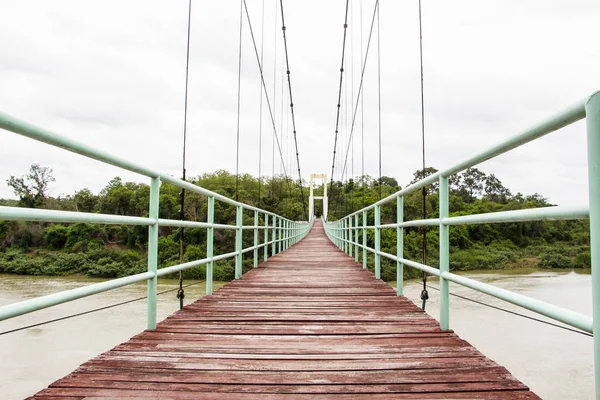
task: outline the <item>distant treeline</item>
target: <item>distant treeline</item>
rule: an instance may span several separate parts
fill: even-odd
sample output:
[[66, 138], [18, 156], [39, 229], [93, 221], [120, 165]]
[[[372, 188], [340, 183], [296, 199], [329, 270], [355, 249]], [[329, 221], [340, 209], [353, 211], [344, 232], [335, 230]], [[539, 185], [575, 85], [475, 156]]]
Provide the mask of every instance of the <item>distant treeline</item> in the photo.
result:
[[[81, 274], [98, 277], [118, 277], [146, 271], [147, 227], [121, 225], [59, 224], [10, 221], [0, 221], [0, 273], [43, 275]], [[450, 228], [451, 270], [514, 268], [520, 266], [550, 268], [590, 267], [589, 222], [585, 220], [454, 226]], [[7, 184], [12, 187], [19, 200], [0, 200], [1, 205], [135, 216], [148, 216], [149, 185], [122, 181], [119, 177], [113, 178], [97, 195], [85, 188], [70, 195], [55, 197], [48, 195], [48, 187], [54, 180], [51, 169], [34, 164], [27, 175], [9, 178]], [[547, 200], [540, 195], [512, 194], [493, 174], [487, 175], [474, 167], [450, 179], [450, 215], [462, 215], [549, 206]], [[238, 178], [238, 200], [296, 220], [305, 220], [307, 211], [309, 189], [304, 181], [301, 195], [299, 182], [279, 176], [259, 179], [245, 173]], [[343, 182], [334, 182], [328, 187], [330, 220], [336, 219], [397, 191], [400, 187], [394, 178], [362, 176]], [[187, 179], [192, 183], [231, 198], [236, 194], [236, 176], [222, 170]], [[159, 268], [179, 263], [180, 233], [178, 228], [160, 227]], [[206, 230], [202, 228], [185, 229], [184, 262], [204, 258], [206, 253]], [[160, 218], [180, 219], [180, 189], [164, 183], [160, 191]], [[195, 221], [207, 221], [207, 202], [205, 196], [185, 191], [185, 219]], [[405, 254], [408, 259], [421, 260], [423, 228], [406, 228], [405, 233]], [[405, 220], [421, 219], [424, 215], [421, 190], [405, 197]], [[234, 235], [233, 230], [215, 230], [215, 254], [233, 251]], [[215, 223], [235, 224], [235, 207], [217, 201], [215, 205]], [[429, 265], [437, 265], [438, 249], [437, 229], [429, 227], [426, 232]], [[438, 217], [437, 184], [426, 188], [427, 217]], [[215, 266], [215, 280], [230, 280], [233, 276], [233, 260], [223, 260]], [[383, 229], [382, 234], [382, 251], [396, 253], [396, 234], [394, 229]], [[388, 223], [396, 221], [395, 203], [382, 206], [382, 223]], [[395, 265], [383, 259], [383, 279], [394, 280]], [[204, 266], [185, 271], [185, 278], [204, 279]], [[414, 182], [436, 171], [433, 167], [414, 173]], [[253, 231], [244, 231], [244, 248], [253, 244]], [[248, 212], [243, 223], [252, 224], [253, 216]], [[405, 268], [407, 277], [416, 276], [416, 271]], [[243, 266], [249, 269], [251, 262], [250, 253]], [[316, 203], [316, 214], [321, 215], [321, 202]], [[368, 232], [369, 246], [373, 244], [373, 232]], [[323, 186], [315, 188], [316, 193], [322, 193]]]

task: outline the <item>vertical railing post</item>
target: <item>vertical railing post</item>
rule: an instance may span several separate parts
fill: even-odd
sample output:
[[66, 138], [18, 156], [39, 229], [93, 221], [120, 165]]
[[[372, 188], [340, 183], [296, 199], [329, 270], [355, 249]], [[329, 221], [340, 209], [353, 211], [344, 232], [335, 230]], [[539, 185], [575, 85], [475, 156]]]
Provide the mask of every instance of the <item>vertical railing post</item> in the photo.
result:
[[381, 245], [381, 239], [380, 216], [380, 205], [375, 205], [374, 219], [375, 233], [375, 254], [374, 261], [375, 265], [374, 267], [375, 273], [375, 277], [380, 280], [381, 274], [381, 259], [379, 254]]
[[449, 282], [444, 277], [444, 273], [449, 272], [449, 226], [444, 223], [444, 218], [447, 218], [449, 214], [449, 200], [448, 177], [440, 176], [439, 179], [439, 217], [440, 221], [439, 226], [439, 261], [440, 279], [439, 283], [440, 289], [440, 330], [449, 330]]
[[238, 205], [236, 215], [236, 224], [237, 228], [236, 232], [235, 249], [236, 253], [235, 260], [235, 279], [240, 279], [242, 275], [242, 265], [243, 259], [242, 248], [243, 228], [242, 230], [243, 222], [243, 206]]
[[348, 254], [351, 258], [353, 255], [353, 250], [354, 246], [352, 242], [353, 242], [353, 237], [352, 222], [353, 218], [351, 216], [349, 217], [348, 218], [348, 241], [349, 239], [348, 248]]
[[264, 261], [268, 261], [268, 255], [269, 227], [269, 215], [265, 213], [264, 220], [264, 225], [265, 229], [264, 230], [264, 248], [263, 246], [264, 252]]
[[354, 224], [354, 238], [355, 242], [354, 251], [355, 260], [357, 263], [359, 258], [358, 245], [358, 224], [359, 218], [358, 214], [355, 214], [354, 219], [355, 219]]
[[259, 214], [258, 211], [254, 211], [254, 237], [253, 266], [255, 269], [258, 265], [258, 243], [259, 239], [258, 234]]
[[363, 268], [367, 268], [367, 252], [366, 248], [367, 242], [366, 228], [367, 224], [367, 212], [363, 210], [362, 215], [362, 247], [363, 245], [362, 252], [362, 262]]
[[214, 255], [214, 207], [215, 201], [214, 197], [210, 196], [208, 198], [208, 204], [207, 223], [211, 225], [207, 229], [207, 258], [211, 259], [208, 263], [206, 269], [206, 295], [211, 295], [213, 291], [213, 278], [214, 262], [211, 260]]
[[156, 329], [157, 311], [157, 275], [158, 259], [158, 233], [159, 227], [158, 223], [159, 213], [159, 195], [161, 182], [159, 177], [151, 178], [150, 193], [149, 216], [157, 221], [154, 224], [149, 226], [148, 253], [148, 272], [154, 273], [154, 277], [148, 280], [147, 285], [147, 329], [152, 330]]
[[278, 244], [277, 249], [278, 247], [278, 252], [279, 254], [282, 250], [283, 242], [282, 237], [283, 229], [282, 231], [283, 222], [282, 218], [279, 218], [278, 223]]
[[585, 105], [587, 130], [588, 169], [589, 191], [590, 233], [591, 264], [592, 276], [593, 329], [595, 380], [596, 399], [600, 399], [600, 92], [596, 92], [588, 100]]
[[347, 252], [347, 244], [346, 240], [347, 240], [346, 220], [344, 219], [343, 218], [341, 225], [342, 230], [341, 234], [342, 238], [342, 249], [346, 254]]
[[272, 246], [271, 248], [272, 252], [272, 256], [275, 256], [276, 254], [276, 230], [277, 218], [278, 217], [274, 216], [271, 218], [273, 219], [271, 235]]
[[[397, 296], [403, 296], [403, 264], [398, 260], [396, 265], [397, 269]], [[404, 248], [403, 240], [404, 236], [403, 227], [399, 226], [397, 228], [397, 258], [403, 258], [403, 246]], [[403, 196], [397, 196], [396, 203], [397, 201], [397, 224], [401, 224], [403, 221], [404, 205]]]

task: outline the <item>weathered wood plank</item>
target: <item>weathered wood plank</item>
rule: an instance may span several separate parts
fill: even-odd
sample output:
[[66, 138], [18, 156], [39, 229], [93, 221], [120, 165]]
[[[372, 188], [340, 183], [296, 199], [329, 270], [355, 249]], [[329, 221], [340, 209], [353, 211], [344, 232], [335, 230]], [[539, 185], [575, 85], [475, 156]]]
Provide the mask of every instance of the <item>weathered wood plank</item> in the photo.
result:
[[159, 398], [164, 399], [267, 399], [301, 400], [310, 399], [446, 399], [533, 400], [540, 399], [505, 369], [486, 357], [451, 331], [440, 331], [438, 323], [405, 298], [395, 296], [395, 291], [338, 249], [326, 239], [318, 220], [309, 236], [294, 247], [262, 264], [235, 281], [175, 313], [159, 324], [156, 330], [142, 332], [126, 342], [84, 364], [32, 398], [74, 400]]

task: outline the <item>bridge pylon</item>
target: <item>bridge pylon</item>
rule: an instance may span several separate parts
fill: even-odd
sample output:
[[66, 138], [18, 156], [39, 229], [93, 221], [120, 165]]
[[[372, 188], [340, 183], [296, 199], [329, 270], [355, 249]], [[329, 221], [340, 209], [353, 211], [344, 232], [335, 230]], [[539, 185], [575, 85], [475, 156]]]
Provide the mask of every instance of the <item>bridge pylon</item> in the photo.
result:
[[[327, 182], [327, 174], [311, 174], [309, 184], [310, 189], [309, 204], [309, 221], [313, 219], [314, 215], [314, 200], [322, 200], [323, 207], [323, 211], [322, 218], [327, 221], [328, 209]], [[322, 179], [324, 190], [323, 196], [314, 196], [314, 182], [318, 179]]]

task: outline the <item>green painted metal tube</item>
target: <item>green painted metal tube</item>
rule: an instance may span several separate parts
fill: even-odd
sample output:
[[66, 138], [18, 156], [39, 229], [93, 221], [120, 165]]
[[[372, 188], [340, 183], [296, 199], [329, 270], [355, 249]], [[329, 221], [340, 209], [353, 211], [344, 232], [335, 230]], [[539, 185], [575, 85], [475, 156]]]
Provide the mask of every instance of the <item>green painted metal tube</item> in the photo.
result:
[[152, 279], [155, 275], [151, 271], [142, 273], [86, 286], [56, 293], [15, 303], [0, 307], [0, 321], [8, 319], [53, 306], [114, 289], [135, 283]]
[[[358, 242], [358, 231], [359, 231], [358, 227], [359, 221], [359, 217], [357, 213], [354, 217], [354, 236], [355, 242]], [[355, 244], [354, 254], [355, 260], [357, 263], [359, 259], [359, 248], [358, 244]]]
[[380, 223], [380, 206], [376, 204], [374, 214], [375, 222], [374, 220], [375, 232], [375, 241], [374, 246], [375, 244], [374, 264], [375, 276], [377, 279], [381, 279], [381, 262], [379, 253], [380, 249], [381, 239], [381, 228], [379, 227]]
[[254, 234], [254, 243], [253, 262], [253, 266], [255, 269], [258, 265], [258, 242], [259, 238], [258, 235], [259, 213], [258, 211], [254, 211], [254, 227], [255, 225]]
[[367, 268], [367, 253], [364, 249], [368, 248], [367, 247], [366, 224], [367, 226], [367, 212], [363, 210], [362, 215], [362, 243], [363, 247], [362, 256], [362, 262], [363, 268]]
[[353, 253], [354, 247], [351, 243], [353, 240], [353, 223], [352, 225], [353, 219], [354, 218], [350, 217], [348, 219], [348, 227], [350, 228], [348, 231], [348, 241], [349, 239], [348, 248], [348, 255], [351, 257], [353, 257]]
[[241, 253], [236, 251], [234, 252], [226, 253], [219, 255], [213, 257], [212, 259], [213, 261], [217, 261], [230, 258], [237, 256], [237, 255]]
[[589, 218], [589, 210], [587, 206], [555, 206], [551, 207], [547, 207], [530, 209], [516, 210], [500, 212], [451, 217], [444, 217], [442, 222], [446, 225], [481, 224], [490, 223], [503, 223], [547, 220], [562, 220], [585, 219]]
[[442, 273], [444, 279], [492, 296], [545, 316], [590, 333], [594, 332], [592, 318], [576, 312], [569, 310], [526, 296], [522, 295], [468, 278], [448, 272]]
[[[148, 272], [152, 273], [153, 277], [148, 280], [147, 285], [147, 330], [153, 330], [156, 328], [157, 316], [156, 318], [157, 286], [158, 245], [159, 228], [158, 223], [149, 226], [148, 245]], [[160, 178], [152, 178], [150, 186], [150, 194], [149, 217], [158, 220], [159, 212], [159, 196], [161, 183]]]
[[37, 209], [17, 207], [0, 206], [0, 220], [42, 221], [45, 222], [70, 223], [86, 223], [109, 224], [119, 224], [148, 226], [156, 224], [157, 220], [150, 218], [122, 216], [115, 215], [65, 211]]
[[585, 109], [585, 101], [580, 101], [574, 105], [552, 117], [477, 154], [445, 170], [433, 174], [395, 193], [349, 215], [351, 215], [372, 209], [377, 205], [381, 205], [393, 200], [399, 195], [406, 195], [438, 181], [440, 176], [444, 176], [448, 177], [454, 174], [493, 158], [571, 124], [584, 118], [586, 114]]
[[397, 248], [397, 252], [396, 269], [397, 280], [396, 284], [397, 288], [397, 296], [403, 296], [403, 277], [404, 273], [403, 264], [398, 260], [402, 258], [403, 258], [404, 238], [404, 229], [400, 225], [403, 221], [404, 215], [404, 196], [397, 196], [397, 202], [396, 206], [397, 210], [397, 222], [399, 225], [396, 229]]
[[[157, 277], [159, 277], [185, 270], [202, 265], [208, 264], [212, 262], [212, 257], [208, 257], [203, 259], [202, 259], [175, 265], [159, 269], [158, 269], [157, 273]], [[208, 281], [208, 270], [207, 272], [207, 283]], [[212, 276], [211, 278], [211, 284], [212, 282]], [[209, 294], [207, 290], [207, 295]]]
[[439, 227], [439, 249], [440, 291], [440, 330], [449, 330], [449, 312], [450, 314], [449, 283], [444, 277], [443, 273], [449, 271], [449, 227], [442, 221], [449, 216], [449, 195], [448, 178], [440, 175], [439, 182], [439, 215], [441, 221]]
[[277, 218], [279, 217], [273, 216], [272, 220], [272, 236], [271, 234], [272, 240], [272, 249], [271, 247], [272, 252], [272, 256], [275, 256], [276, 254], [276, 241], [277, 237], [276, 234]]
[[243, 209], [241, 206], [237, 206], [236, 217], [236, 223], [237, 227], [235, 241], [235, 250], [237, 254], [235, 260], [235, 279], [240, 279], [242, 275], [242, 266], [243, 260], [242, 249], [243, 241], [242, 243], [243, 233], [242, 229], [243, 223]]
[[214, 264], [212, 258], [214, 255], [214, 213], [215, 199], [211, 195], [208, 199], [207, 208], [208, 206], [207, 218], [207, 222], [210, 226], [207, 230], [207, 257], [211, 259], [206, 268], [206, 295], [212, 295], [213, 291], [213, 286]]
[[600, 92], [595, 92], [586, 103], [587, 127], [588, 170], [589, 192], [590, 218], [590, 238], [592, 277], [593, 320], [594, 342], [594, 365], [595, 371], [594, 375], [595, 383], [596, 399], [600, 400]]
[[269, 235], [269, 215], [265, 213], [264, 220], [264, 224], [265, 228], [264, 233], [264, 244], [265, 242], [264, 251], [264, 261], [268, 261], [268, 251]]

